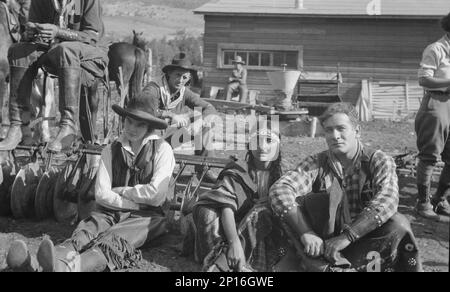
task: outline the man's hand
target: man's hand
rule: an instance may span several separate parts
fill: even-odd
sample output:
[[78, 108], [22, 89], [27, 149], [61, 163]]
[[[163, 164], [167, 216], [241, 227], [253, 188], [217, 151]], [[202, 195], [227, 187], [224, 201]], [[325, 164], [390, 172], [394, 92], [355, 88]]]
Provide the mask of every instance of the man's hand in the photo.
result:
[[172, 124], [174, 124], [179, 128], [185, 127], [189, 125], [190, 120], [189, 119], [186, 115], [182, 115], [183, 114], [179, 115], [174, 115], [172, 118]]
[[233, 271], [237, 271], [237, 272], [241, 271], [246, 262], [244, 252], [241, 244], [239, 240], [236, 240], [231, 243], [228, 249], [227, 254], [227, 259], [229, 267], [233, 269]]
[[325, 256], [328, 260], [332, 262], [336, 262], [339, 258], [340, 252], [351, 244], [351, 241], [343, 234], [325, 241]]
[[44, 24], [36, 24], [37, 29], [41, 37], [46, 41], [50, 41], [54, 40], [57, 35], [59, 29], [57, 25], [46, 23]]
[[304, 247], [304, 252], [309, 256], [313, 257], [317, 257], [323, 255], [324, 251], [324, 243], [322, 239], [317, 235], [313, 232], [307, 232], [302, 235], [301, 235], [300, 239]]
[[32, 41], [36, 39], [38, 35], [36, 24], [31, 22], [27, 22], [25, 25], [25, 30], [23, 34], [23, 40], [26, 41]]

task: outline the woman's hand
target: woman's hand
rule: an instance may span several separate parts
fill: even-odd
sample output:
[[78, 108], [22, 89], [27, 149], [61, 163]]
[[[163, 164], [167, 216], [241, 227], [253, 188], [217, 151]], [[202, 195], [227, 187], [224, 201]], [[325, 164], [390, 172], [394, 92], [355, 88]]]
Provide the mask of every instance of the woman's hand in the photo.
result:
[[312, 257], [316, 257], [320, 256], [324, 254], [324, 243], [322, 239], [312, 231], [309, 231], [301, 235], [300, 239], [304, 247], [304, 251], [307, 255]]
[[125, 191], [130, 187], [114, 187], [116, 188], [112, 188], [112, 191], [122, 196], [124, 192]]
[[240, 272], [245, 264], [246, 262], [244, 252], [241, 244], [239, 240], [234, 240], [229, 246], [227, 253], [227, 259], [229, 267], [235, 271]]

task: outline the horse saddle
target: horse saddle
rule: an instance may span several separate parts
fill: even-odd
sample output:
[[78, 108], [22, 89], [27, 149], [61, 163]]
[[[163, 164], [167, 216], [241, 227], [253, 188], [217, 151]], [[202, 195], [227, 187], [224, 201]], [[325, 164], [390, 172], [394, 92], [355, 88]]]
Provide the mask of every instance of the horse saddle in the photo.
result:
[[0, 2], [0, 5], [3, 5], [5, 9], [7, 17], [6, 21], [7, 23], [8, 30], [13, 41], [14, 42], [19, 42], [20, 38], [20, 25], [17, 14], [9, 8], [7, 4], [3, 2]]

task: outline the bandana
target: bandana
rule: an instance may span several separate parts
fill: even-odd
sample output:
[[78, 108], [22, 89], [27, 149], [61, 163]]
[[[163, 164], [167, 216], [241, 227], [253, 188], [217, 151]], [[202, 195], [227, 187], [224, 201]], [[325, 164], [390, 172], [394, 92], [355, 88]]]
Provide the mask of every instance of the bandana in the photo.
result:
[[[345, 175], [343, 166], [334, 153], [332, 153], [330, 149], [328, 152], [329, 162], [331, 168], [339, 178], [343, 179]], [[361, 155], [362, 146], [360, 142], [358, 142], [356, 155], [353, 157], [352, 162], [353, 167], [355, 167], [356, 163]], [[348, 169], [347, 172], [349, 171]]]
[[170, 91], [168, 83], [166, 79], [165, 74], [162, 78], [162, 82], [163, 86], [160, 87], [161, 100], [162, 100], [163, 105], [166, 110], [171, 110], [177, 107], [179, 103], [183, 100], [185, 91], [185, 87], [183, 87], [179, 90], [177, 90], [174, 94], [170, 94]]

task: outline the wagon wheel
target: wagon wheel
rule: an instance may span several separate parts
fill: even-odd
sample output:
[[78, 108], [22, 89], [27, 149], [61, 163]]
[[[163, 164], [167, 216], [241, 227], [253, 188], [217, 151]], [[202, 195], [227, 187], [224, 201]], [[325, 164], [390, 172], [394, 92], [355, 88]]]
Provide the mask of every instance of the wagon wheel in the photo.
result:
[[53, 213], [53, 198], [56, 181], [58, 177], [62, 170], [60, 167], [52, 166], [49, 170], [44, 173], [38, 183], [35, 196], [35, 202], [34, 206], [37, 219], [41, 220], [52, 217]]
[[14, 218], [30, 218], [34, 217], [35, 213], [34, 207], [35, 191], [41, 177], [43, 173], [42, 169], [38, 162], [31, 162], [22, 168], [18, 173], [13, 183], [11, 190], [11, 208]]
[[75, 223], [77, 218], [77, 196], [73, 197], [72, 195], [76, 195], [78, 184], [78, 180], [73, 178], [81, 176], [81, 169], [77, 166], [79, 166], [80, 158], [76, 164], [71, 163], [67, 164], [63, 170], [59, 174], [56, 180], [54, 189], [53, 202], [53, 208], [55, 219], [59, 222], [66, 222]]
[[1, 163], [0, 172], [0, 216], [6, 216], [11, 214], [11, 202], [10, 204], [11, 196], [11, 188], [13, 183], [16, 176], [16, 171], [17, 167], [11, 160], [7, 160]]

